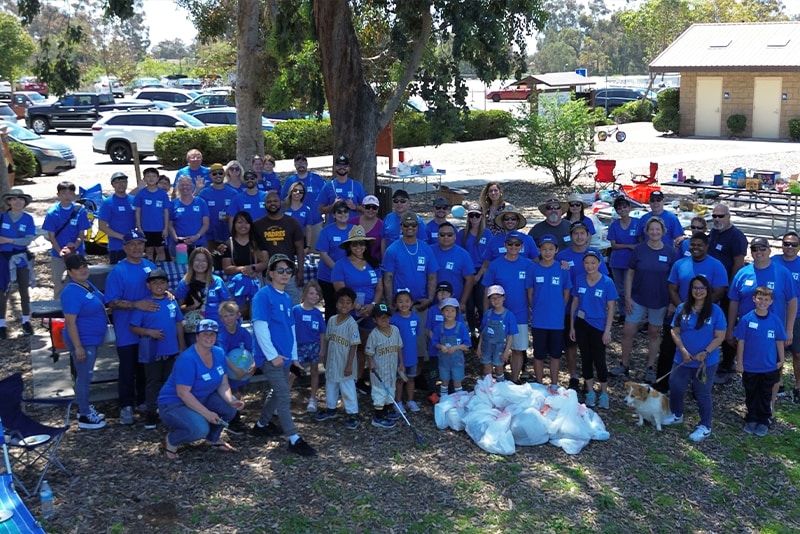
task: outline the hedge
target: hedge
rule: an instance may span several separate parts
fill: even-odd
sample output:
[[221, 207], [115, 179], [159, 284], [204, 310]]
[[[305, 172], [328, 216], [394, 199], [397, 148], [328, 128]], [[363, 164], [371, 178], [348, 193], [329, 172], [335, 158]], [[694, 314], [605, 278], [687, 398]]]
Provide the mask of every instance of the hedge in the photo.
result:
[[[289, 120], [276, 123], [273, 132], [280, 141], [284, 154], [288, 157], [293, 157], [300, 152], [308, 156], [315, 156], [332, 154], [334, 145], [331, 123], [329, 119], [310, 119], [308, 120]], [[266, 151], [274, 157], [275, 153]]]
[[27, 147], [17, 142], [10, 141], [9, 146], [10, 152], [14, 162], [15, 171], [17, 179], [32, 177], [36, 176], [37, 161], [32, 151]]
[[[168, 169], [176, 169], [185, 165], [185, 156], [187, 151], [192, 148], [196, 148], [201, 151], [206, 162], [225, 162], [236, 159], [236, 126], [220, 126], [197, 129], [179, 129], [159, 134], [154, 141], [154, 147], [155, 155], [163, 166]], [[274, 131], [264, 131], [264, 138], [265, 153], [273, 155], [277, 159], [285, 159], [285, 154], [280, 140]]]

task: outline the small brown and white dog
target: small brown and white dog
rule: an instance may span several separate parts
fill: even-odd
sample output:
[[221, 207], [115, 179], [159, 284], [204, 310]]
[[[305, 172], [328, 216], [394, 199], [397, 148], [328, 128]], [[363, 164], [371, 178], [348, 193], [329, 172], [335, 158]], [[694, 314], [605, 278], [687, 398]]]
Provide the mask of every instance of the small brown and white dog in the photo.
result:
[[634, 407], [638, 416], [638, 426], [642, 426], [645, 419], [649, 421], [655, 426], [658, 431], [662, 431], [662, 420], [668, 417], [670, 413], [668, 398], [665, 395], [646, 384], [640, 384], [630, 381], [625, 383], [625, 387], [627, 391], [627, 395], [625, 399], [626, 404]]

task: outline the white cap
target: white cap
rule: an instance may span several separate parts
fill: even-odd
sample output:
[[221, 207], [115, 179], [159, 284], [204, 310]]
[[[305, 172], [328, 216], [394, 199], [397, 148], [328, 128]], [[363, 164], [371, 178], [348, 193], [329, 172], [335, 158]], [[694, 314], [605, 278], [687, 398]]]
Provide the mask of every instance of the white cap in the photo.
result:
[[490, 297], [493, 295], [505, 295], [505, 291], [503, 287], [499, 285], [491, 285], [487, 290], [487, 296]]
[[363, 205], [371, 205], [380, 206], [380, 204], [379, 200], [376, 196], [372, 195], [368, 195], [363, 199], [362, 204]]

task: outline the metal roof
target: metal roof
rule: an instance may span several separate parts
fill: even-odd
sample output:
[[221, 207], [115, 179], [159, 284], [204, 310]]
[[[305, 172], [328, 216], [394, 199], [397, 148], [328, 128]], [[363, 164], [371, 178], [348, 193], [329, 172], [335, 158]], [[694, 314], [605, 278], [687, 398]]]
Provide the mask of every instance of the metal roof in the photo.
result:
[[588, 78], [574, 72], [558, 72], [554, 73], [550, 73], [534, 75], [530, 75], [522, 79], [515, 82], [510, 85], [520, 85], [524, 84], [530, 86], [537, 85], [543, 85], [549, 87], [572, 87], [584, 85], [591, 85], [597, 83], [592, 81]]
[[649, 71], [654, 72], [727, 71], [774, 71], [800, 68], [800, 22], [764, 22], [753, 23], [693, 24], [649, 64]]

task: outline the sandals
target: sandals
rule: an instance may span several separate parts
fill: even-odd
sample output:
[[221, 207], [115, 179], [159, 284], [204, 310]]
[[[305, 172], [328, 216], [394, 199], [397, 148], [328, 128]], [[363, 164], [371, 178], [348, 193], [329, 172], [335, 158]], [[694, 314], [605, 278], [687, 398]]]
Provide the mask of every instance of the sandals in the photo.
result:
[[236, 452], [235, 448], [227, 442], [221, 441], [215, 442], [210, 442], [206, 441], [206, 445], [211, 449], [221, 452]]
[[165, 437], [161, 442], [161, 447], [163, 450], [165, 459], [170, 462], [179, 463], [181, 462], [180, 458], [177, 452], [177, 447], [171, 447], [167, 441]]

